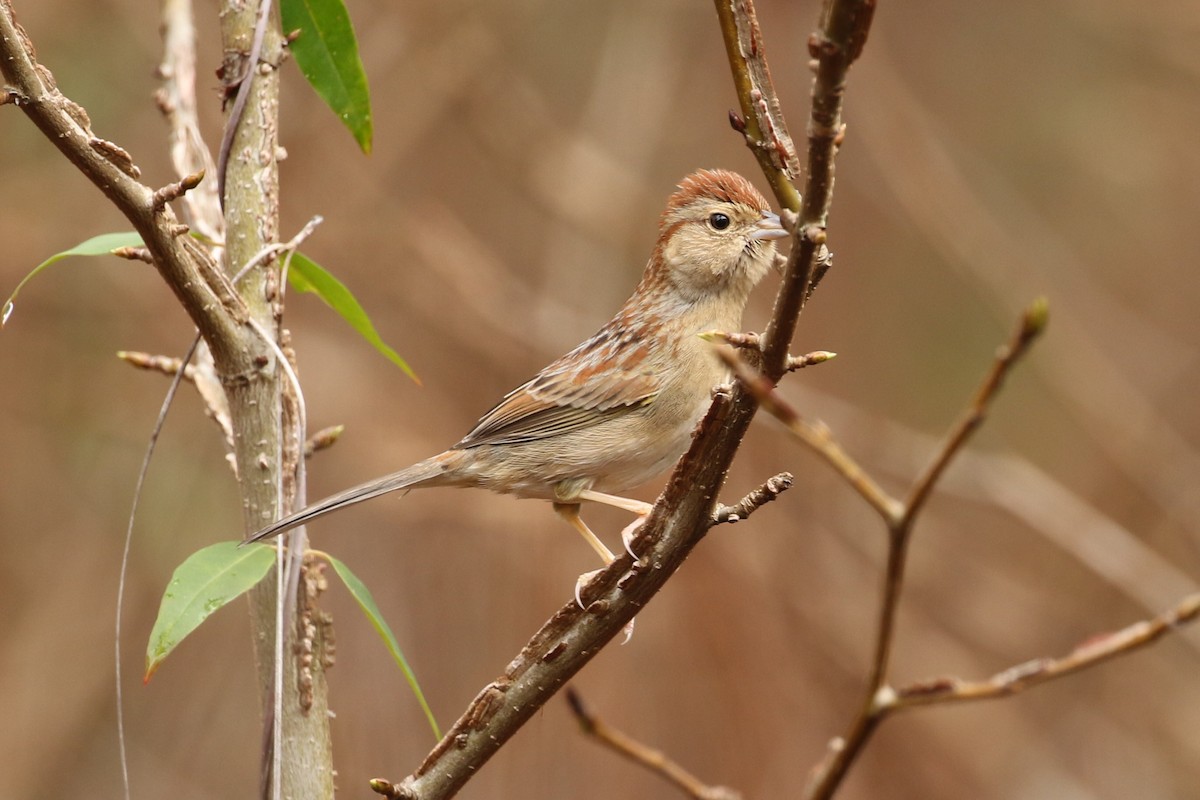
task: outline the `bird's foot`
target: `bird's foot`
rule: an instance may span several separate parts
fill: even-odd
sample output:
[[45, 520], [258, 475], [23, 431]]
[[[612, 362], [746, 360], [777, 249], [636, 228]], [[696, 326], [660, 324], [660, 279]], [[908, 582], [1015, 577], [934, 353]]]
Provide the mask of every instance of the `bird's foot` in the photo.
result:
[[574, 595], [578, 606], [582, 609], [586, 609], [587, 605], [582, 601], [582, 591], [598, 574], [604, 570], [598, 569], [581, 574], [577, 579], [575, 586]]
[[621, 533], [621, 538], [625, 552], [629, 554], [637, 563], [640, 559], [639, 555], [632, 548], [637, 533], [640, 528], [645, 522], [648, 516], [639, 516], [623, 529]]

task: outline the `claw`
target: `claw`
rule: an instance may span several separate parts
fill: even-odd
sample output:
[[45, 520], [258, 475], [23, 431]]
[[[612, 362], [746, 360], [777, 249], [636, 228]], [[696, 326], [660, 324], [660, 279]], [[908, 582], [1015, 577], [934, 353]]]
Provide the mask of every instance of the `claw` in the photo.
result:
[[632, 545], [638, 530], [645, 522], [648, 517], [642, 516], [634, 520], [621, 531], [621, 539], [625, 550], [636, 562], [640, 560], [639, 555], [632, 550]]
[[582, 591], [602, 570], [598, 569], [584, 573], [578, 577], [575, 586], [575, 598], [578, 605], [581, 609], [586, 609], [587, 605], [582, 601]]

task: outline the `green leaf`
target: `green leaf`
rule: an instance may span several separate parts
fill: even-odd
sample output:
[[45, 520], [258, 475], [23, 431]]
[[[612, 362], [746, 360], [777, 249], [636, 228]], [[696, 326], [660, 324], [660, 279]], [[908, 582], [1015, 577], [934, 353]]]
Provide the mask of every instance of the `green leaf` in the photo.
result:
[[401, 652], [397, 641], [366, 586], [342, 561], [327, 555], [329, 561], [382, 639], [394, 659], [401, 669], [415, 696], [426, 716], [436, 739], [440, 740], [442, 735], [431, 711], [425, 699], [414, 674]]
[[285, 32], [299, 31], [299, 36], [290, 43], [289, 48], [299, 68], [312, 87], [351, 132], [364, 153], [370, 153], [373, 133], [369, 91], [351, 20], [342, 0], [282, 0], [280, 7], [282, 26]]
[[315, 293], [382, 354], [398, 366], [419, 385], [420, 380], [406, 362], [381, 339], [365, 311], [350, 291], [335, 277], [303, 254], [297, 252], [292, 255], [288, 272], [288, 282], [297, 291]]
[[6, 323], [13, 312], [15, 300], [20, 290], [35, 276], [50, 265], [70, 256], [86, 256], [107, 255], [117, 248], [143, 246], [142, 238], [135, 232], [120, 232], [100, 235], [89, 239], [68, 250], [55, 254], [41, 263], [22, 279], [0, 310], [0, 328]]
[[144, 683], [148, 681], [170, 652], [210, 615], [258, 583], [275, 561], [275, 548], [264, 545], [239, 546], [241, 542], [231, 541], [210, 545], [189, 556], [175, 571], [165, 593], [148, 643]]

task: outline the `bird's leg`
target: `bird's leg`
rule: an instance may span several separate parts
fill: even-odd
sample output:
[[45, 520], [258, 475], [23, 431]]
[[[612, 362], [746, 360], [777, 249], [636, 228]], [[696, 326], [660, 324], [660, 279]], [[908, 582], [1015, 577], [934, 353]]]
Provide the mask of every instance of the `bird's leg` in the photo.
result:
[[[606, 566], [614, 561], [615, 557], [599, 538], [593, 533], [580, 516], [578, 503], [564, 503], [554, 502], [553, 506], [556, 512], [573, 527], [578, 531], [604, 562]], [[580, 575], [576, 582], [575, 589], [575, 597], [578, 604], [581, 608], [586, 608], [581, 596], [583, 587], [600, 571], [595, 570]]]
[[590, 490], [583, 490], [576, 496], [580, 499], [591, 501], [613, 506], [635, 514], [639, 517], [622, 530], [621, 537], [625, 551], [636, 560], [640, 557], [633, 551], [631, 546], [636, 532], [653, 509], [653, 505], [639, 500], [610, 495]]
[[[597, 536], [593, 533], [579, 515], [579, 503], [566, 503], [554, 502], [553, 506], [556, 512], [581, 534], [603, 560], [606, 566], [614, 561], [615, 557]], [[580, 608], [587, 608], [582, 600], [582, 590], [601, 570], [595, 570], [580, 575], [575, 584], [575, 599]], [[585, 490], [584, 494], [596, 495], [612, 500], [616, 500], [622, 503], [619, 507], [634, 511], [632, 504], [638, 504], [647, 508], [643, 514], [648, 514], [652, 506], [638, 501], [615, 497]], [[635, 620], [631, 619], [624, 627], [625, 638], [622, 643], [628, 642], [634, 630]], [[644, 521], [645, 515], [638, 518], [626, 531], [633, 530]], [[624, 541], [625, 531], [622, 535]]]
[[612, 563], [615, 559], [614, 555], [592, 531], [582, 519], [579, 513], [580, 505], [576, 503], [563, 503], [555, 502], [553, 505], [556, 512], [581, 534], [585, 540], [601, 558], [606, 566]]
[[606, 494], [589, 489], [584, 489], [575, 495], [575, 499], [587, 500], [623, 509], [643, 517], [648, 515], [653, 508], [652, 504], [643, 501]]

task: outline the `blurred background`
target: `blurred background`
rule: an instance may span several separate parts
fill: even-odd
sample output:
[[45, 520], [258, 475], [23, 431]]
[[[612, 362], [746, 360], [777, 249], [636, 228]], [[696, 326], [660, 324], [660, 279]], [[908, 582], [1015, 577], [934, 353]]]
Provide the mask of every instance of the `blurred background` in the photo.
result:
[[[916, 532], [899, 624], [893, 676], [899, 684], [940, 675], [979, 678], [1159, 612], [1196, 587], [1200, 569], [1200, 346], [1200, 149], [1200, 15], [1192, 2], [1066, 1], [983, 4], [922, 0], [881, 4], [864, 57], [852, 72], [829, 240], [836, 262], [804, 316], [794, 351], [836, 350], [837, 361], [787, 378], [783, 392], [809, 415], [823, 420], [890, 491], [901, 493], [961, 409], [1026, 303], [1044, 293], [1052, 307], [1049, 333], [1006, 385], [991, 419], [932, 500]], [[603, 324], [635, 285], [656, 234], [656, 217], [678, 179], [697, 167], [731, 167], [766, 185], [725, 115], [736, 103], [713, 10], [708, 3], [349, 2], [375, 102], [375, 153], [365, 158], [292, 67], [285, 71], [282, 134], [285, 239], [316, 213], [327, 220], [304, 249], [358, 294], [381, 332], [424, 378], [418, 388], [311, 297], [296, 297], [288, 309], [313, 429], [345, 423], [344, 440], [309, 463], [313, 498], [431, 455], [457, 440], [498, 397]], [[26, 287], [0, 340], [0, 593], [0, 683], [7, 687], [0, 797], [117, 796], [119, 789], [112, 654], [118, 563], [136, 474], [167, 380], [120, 364], [117, 349], [181, 355], [193, 329], [150, 267], [107, 258], [63, 262]], [[754, 424], [723, 494], [730, 502], [781, 469], [797, 473], [797, 486], [745, 523], [716, 529], [642, 615], [631, 643], [607, 648], [574, 682], [590, 705], [612, 724], [749, 798], [793, 796], [861, 700], [879, 593], [885, 533], [870, 511], [829, 469], [764, 416]], [[1145, 651], [1008, 700], [908, 713], [885, 723], [840, 793], [841, 798], [1197, 798], [1200, 786], [1200, 629], [1187, 628]], [[312, 527], [314, 545], [337, 553], [373, 589], [444, 727], [562, 603], [595, 556], [540, 502], [437, 489], [363, 505]], [[225, 608], [185, 642], [145, 688], [140, 683], [145, 642], [172, 569], [199, 546], [240, 536], [239, 502], [216, 429], [187, 391], [172, 410], [148, 482], [133, 544], [124, 623], [125, 712], [134, 797], [224, 798], [254, 794], [260, 730], [245, 604]], [[162, 122], [151, 100], [160, 50], [154, 4], [124, 0], [14, 3], [59, 87], [89, 110], [96, 133], [128, 148], [152, 185], [171, 180]], [[337, 622], [337, 663], [330, 675], [338, 784], [344, 797], [367, 797], [366, 779], [407, 775], [433, 743], [402, 677], [344, 589], [334, 585], [323, 600]], [[0, 108], [0, 295], [44, 258], [97, 234], [130, 228], [15, 108]], [[580, 736], [564, 702], [554, 700], [463, 790], [462, 797], [669, 798], [673, 790]], [[810, 82], [805, 44], [819, 4], [761, 1], [760, 16], [784, 110], [802, 147]], [[215, 3], [199, 4], [201, 87], [211, 146], [219, 140]], [[776, 285], [768, 277], [747, 312], [746, 329], [761, 330]], [[613, 545], [628, 516], [596, 508], [588, 517]]]

